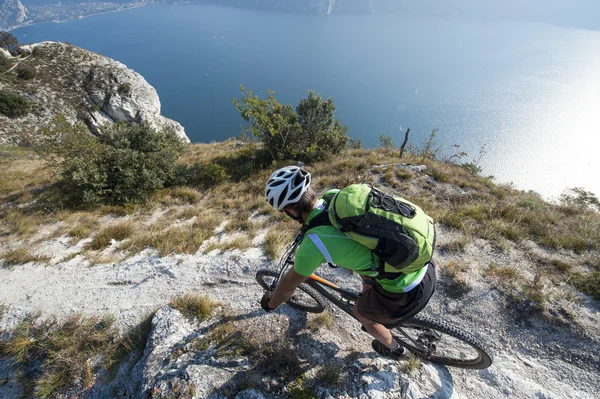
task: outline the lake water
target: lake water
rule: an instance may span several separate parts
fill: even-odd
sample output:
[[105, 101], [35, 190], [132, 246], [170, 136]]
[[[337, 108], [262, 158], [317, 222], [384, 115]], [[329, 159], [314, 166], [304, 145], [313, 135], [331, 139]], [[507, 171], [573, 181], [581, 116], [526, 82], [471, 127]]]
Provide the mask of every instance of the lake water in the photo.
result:
[[59, 24], [39, 24], [12, 31], [22, 43], [58, 39], [117, 59], [143, 75], [158, 91], [165, 115], [182, 123], [193, 142], [219, 140], [238, 135], [242, 121], [231, 100], [240, 96], [240, 83], [264, 97], [268, 88], [276, 91], [280, 102], [296, 104], [311, 89], [335, 100], [338, 116], [353, 138], [361, 137], [366, 146], [375, 147], [381, 133], [391, 135], [398, 145], [404, 136], [400, 129], [411, 128], [410, 141], [419, 146], [434, 128], [438, 128], [438, 143], [443, 143], [447, 154], [455, 153], [454, 143], [474, 157], [486, 146], [480, 165], [499, 182], [513, 182], [518, 188], [535, 190], [548, 197], [557, 196], [564, 188], [581, 186], [600, 195], [600, 157], [596, 154], [600, 147], [600, 32], [531, 22], [487, 20], [456, 16], [382, 15], [374, 14], [315, 16], [268, 12], [208, 5], [191, 4], [185, 5], [155, 5], [121, 12], [99, 15]]

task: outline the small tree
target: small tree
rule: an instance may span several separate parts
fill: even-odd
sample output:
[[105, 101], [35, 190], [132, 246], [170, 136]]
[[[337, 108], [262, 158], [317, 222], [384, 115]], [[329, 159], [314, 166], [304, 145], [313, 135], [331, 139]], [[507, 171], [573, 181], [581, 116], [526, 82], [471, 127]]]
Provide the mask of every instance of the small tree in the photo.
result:
[[4, 54], [0, 53], [0, 73], [7, 71], [11, 66], [12, 64], [10, 61]]
[[338, 153], [347, 146], [348, 139], [347, 128], [334, 118], [335, 107], [331, 99], [326, 100], [310, 91], [307, 98], [301, 100], [295, 111], [291, 105], [283, 105], [276, 100], [274, 92], [268, 91], [268, 99], [261, 99], [250, 91], [240, 86], [243, 95], [241, 100], [233, 99], [233, 102], [244, 120], [251, 123], [247, 129], [254, 137], [264, 144], [264, 148], [272, 160], [284, 160], [294, 159], [309, 162], [322, 159], [329, 153]]
[[0, 32], [0, 48], [3, 48], [7, 50], [12, 54], [14, 55], [16, 53], [16, 49], [18, 46], [18, 41], [11, 33], [7, 32]]
[[15, 118], [20, 117], [25, 115], [29, 112], [31, 108], [31, 104], [24, 96], [7, 92], [0, 90], [0, 114], [4, 114], [10, 118]]
[[66, 121], [64, 117], [60, 116], [53, 120], [52, 125], [44, 131], [46, 140], [42, 147], [49, 162], [61, 177], [60, 188], [74, 205], [90, 205], [100, 203], [105, 203], [114, 205], [140, 202], [146, 199], [152, 192], [169, 184], [174, 179], [176, 171], [175, 162], [183, 152], [185, 145], [175, 133], [170, 131], [158, 132], [147, 124], [137, 124], [129, 125], [122, 123], [117, 123], [104, 130], [101, 136], [92, 136], [83, 125], [72, 125]]
[[393, 137], [383, 134], [381, 134], [379, 138], [379, 147], [383, 149], [395, 149], [396, 147], [393, 141]]
[[118, 88], [118, 92], [121, 96], [126, 97], [127, 97], [131, 96], [132, 88], [132, 87], [131, 83], [127, 82], [120, 84]]
[[21, 67], [17, 69], [17, 76], [19, 79], [28, 80], [32, 79], [36, 76], [36, 72], [34, 69], [30, 68]]

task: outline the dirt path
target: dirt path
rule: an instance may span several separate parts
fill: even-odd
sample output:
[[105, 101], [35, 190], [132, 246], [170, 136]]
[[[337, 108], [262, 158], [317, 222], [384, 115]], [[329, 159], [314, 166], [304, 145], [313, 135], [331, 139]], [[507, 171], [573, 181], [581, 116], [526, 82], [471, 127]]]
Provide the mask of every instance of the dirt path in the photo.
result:
[[[256, 247], [244, 252], [238, 250], [221, 254], [218, 250], [204, 255], [184, 255], [160, 258], [148, 250], [118, 263], [86, 266], [80, 255], [67, 262], [48, 266], [32, 264], [0, 269], [0, 303], [9, 306], [0, 328], [9, 328], [28, 313], [36, 311], [61, 317], [73, 313], [99, 314], [114, 313], [120, 326], [132, 325], [151, 311], [167, 303], [171, 297], [191, 291], [204, 292], [228, 304], [238, 312], [256, 314], [261, 291], [254, 279], [255, 270], [272, 265]], [[504, 297], [480, 281], [475, 282], [471, 291], [459, 299], [450, 299], [446, 281], [441, 276], [436, 295], [424, 312], [444, 319], [482, 337], [496, 353], [494, 365], [486, 370], [478, 371], [442, 368], [427, 364], [411, 381], [415, 392], [441, 398], [502, 398], [507, 396], [518, 398], [593, 398], [600, 390], [599, 367], [596, 358], [600, 352], [597, 336], [593, 339], [568, 327], [551, 325], [540, 318], [529, 318], [507, 308]], [[354, 320], [343, 314], [335, 313], [335, 328], [319, 335], [316, 339], [336, 345], [340, 352], [355, 350], [371, 354], [369, 337], [360, 331]], [[268, 315], [259, 312], [253, 319], [255, 323], [264, 323], [274, 317], [289, 319], [292, 324], [306, 322], [306, 316], [287, 308]], [[322, 268], [327, 277], [347, 283], [348, 274], [338, 270]], [[597, 310], [590, 306], [591, 323], [597, 324]], [[59, 254], [60, 238], [55, 245], [56, 258], [64, 257], [65, 253]], [[358, 288], [359, 281], [352, 282]]]

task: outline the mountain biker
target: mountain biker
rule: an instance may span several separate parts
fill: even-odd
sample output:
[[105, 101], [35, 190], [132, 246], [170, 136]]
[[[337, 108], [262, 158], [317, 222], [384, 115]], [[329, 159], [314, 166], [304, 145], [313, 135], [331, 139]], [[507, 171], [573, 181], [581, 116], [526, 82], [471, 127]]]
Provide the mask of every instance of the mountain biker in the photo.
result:
[[[420, 269], [393, 279], [370, 279], [377, 274], [372, 266], [379, 260], [369, 248], [351, 239], [331, 225], [319, 225], [308, 230], [296, 253], [294, 265], [281, 279], [273, 292], [266, 292], [261, 301], [262, 308], [269, 313], [290, 298], [297, 287], [303, 282], [323, 263], [330, 263], [354, 271], [361, 276], [364, 291], [354, 307], [354, 314], [362, 324], [365, 330], [375, 338], [372, 342], [373, 349], [381, 355], [398, 360], [406, 357], [406, 350], [395, 340], [390, 331], [385, 325], [397, 325], [402, 321], [412, 317], [425, 307], [433, 293], [436, 281], [435, 266], [430, 262]], [[296, 166], [288, 166], [275, 171], [270, 177], [266, 185], [266, 199], [271, 206], [306, 226], [318, 215], [325, 211], [324, 200], [319, 198], [311, 186], [311, 174], [301, 168]], [[324, 196], [339, 191], [330, 189]]]

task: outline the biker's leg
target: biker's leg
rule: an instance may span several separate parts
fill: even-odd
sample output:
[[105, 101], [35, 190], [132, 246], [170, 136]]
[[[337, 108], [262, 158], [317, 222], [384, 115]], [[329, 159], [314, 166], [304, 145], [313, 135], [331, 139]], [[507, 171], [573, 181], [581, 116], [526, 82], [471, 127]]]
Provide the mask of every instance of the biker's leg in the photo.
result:
[[359, 314], [356, 307], [354, 307], [353, 312], [354, 314], [367, 330], [367, 332], [371, 335], [376, 339], [391, 349], [396, 347], [398, 343], [393, 337], [390, 330], [381, 324], [377, 323], [365, 318]]

